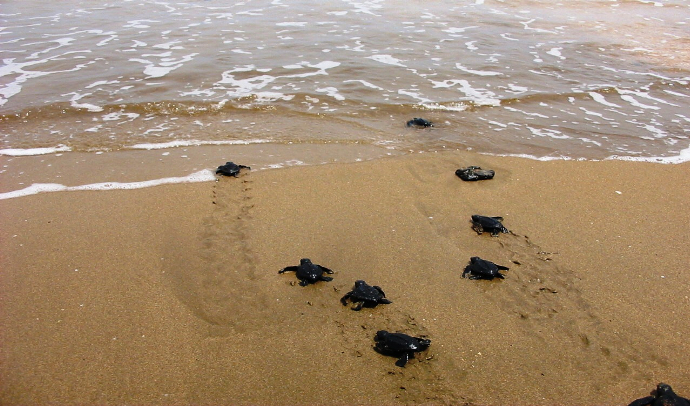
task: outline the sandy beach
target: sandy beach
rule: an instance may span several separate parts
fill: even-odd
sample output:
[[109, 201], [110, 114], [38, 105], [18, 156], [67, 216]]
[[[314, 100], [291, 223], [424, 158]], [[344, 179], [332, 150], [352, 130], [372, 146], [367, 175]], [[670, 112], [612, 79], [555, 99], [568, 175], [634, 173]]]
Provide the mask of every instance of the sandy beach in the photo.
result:
[[[624, 405], [649, 394], [659, 381], [669, 383], [679, 394], [690, 398], [690, 344], [687, 339], [690, 316], [690, 166], [618, 161], [539, 161], [450, 151], [400, 156], [356, 163], [320, 165], [245, 172], [239, 177], [203, 183], [166, 185], [136, 190], [46, 193], [0, 201], [0, 318], [1, 322], [0, 403], [4, 405], [384, 405], [409, 404], [536, 405]], [[394, 366], [395, 359], [372, 350], [377, 329], [428, 337], [433, 344], [403, 368]], [[338, 302], [358, 278], [382, 287], [392, 303], [356, 312]], [[282, 268], [298, 264], [303, 257], [334, 270], [333, 281], [300, 287], [293, 273], [277, 274]], [[504, 280], [467, 280], [460, 276], [472, 255], [509, 267]], [[502, 216], [511, 234], [479, 235], [471, 229], [470, 215]], [[492, 181], [469, 183], [456, 178], [454, 170], [471, 164], [497, 171]]]

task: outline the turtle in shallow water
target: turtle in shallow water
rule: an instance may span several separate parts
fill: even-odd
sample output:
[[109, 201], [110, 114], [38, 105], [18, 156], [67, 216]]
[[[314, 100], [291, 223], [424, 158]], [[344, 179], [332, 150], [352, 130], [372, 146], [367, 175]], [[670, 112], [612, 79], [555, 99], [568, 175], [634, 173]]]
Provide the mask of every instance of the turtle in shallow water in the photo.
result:
[[376, 343], [374, 350], [384, 355], [393, 356], [399, 358], [395, 365], [399, 367], [404, 367], [409, 359], [414, 359], [414, 353], [426, 350], [431, 345], [431, 340], [418, 337], [414, 337], [401, 333], [390, 333], [384, 330], [379, 330], [374, 339]]
[[486, 232], [490, 232], [492, 236], [498, 236], [498, 232], [507, 233], [510, 231], [502, 225], [503, 217], [490, 217], [478, 215], [471, 215], [472, 223], [472, 229], [479, 234], [481, 234], [486, 231]]
[[433, 123], [425, 119], [421, 118], [412, 118], [414, 119], [408, 121], [406, 124], [407, 127], [422, 127], [424, 128], [429, 127], [433, 127]]
[[670, 385], [663, 383], [658, 383], [654, 395], [635, 400], [627, 406], [690, 406], [690, 400], [679, 396], [674, 392]]
[[241, 169], [252, 169], [248, 166], [238, 165], [232, 162], [228, 162], [224, 165], [222, 165], [217, 168], [216, 173], [227, 176], [232, 176], [237, 177]]
[[471, 257], [470, 262], [466, 267], [462, 275], [463, 278], [476, 279], [486, 279], [491, 280], [494, 278], [504, 279], [504, 275], [500, 273], [501, 270], [506, 271], [510, 269], [508, 268], [483, 259], [479, 257]]
[[287, 267], [278, 272], [281, 274], [287, 272], [296, 272], [296, 276], [300, 280], [299, 285], [304, 286], [315, 283], [318, 281], [331, 281], [334, 279], [323, 274], [333, 274], [334, 271], [319, 265], [313, 264], [310, 259], [304, 258], [300, 260], [300, 265]]
[[385, 298], [385, 292], [378, 286], [371, 286], [362, 280], [356, 280], [353, 290], [343, 296], [340, 301], [343, 305], [347, 305], [347, 298], [353, 303], [358, 303], [351, 310], [359, 311], [363, 307], [374, 307], [379, 304], [390, 304], [392, 302]]
[[463, 181], [474, 181], [492, 179], [496, 173], [492, 170], [484, 170], [477, 166], [469, 166], [469, 167], [457, 169], [455, 172], [456, 176], [460, 177]]

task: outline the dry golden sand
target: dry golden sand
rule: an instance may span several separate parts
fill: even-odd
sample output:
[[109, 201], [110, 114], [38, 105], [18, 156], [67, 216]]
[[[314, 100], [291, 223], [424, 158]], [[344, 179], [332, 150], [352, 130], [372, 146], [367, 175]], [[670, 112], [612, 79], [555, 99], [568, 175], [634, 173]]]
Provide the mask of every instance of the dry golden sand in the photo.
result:
[[[672, 385], [678, 394], [690, 396], [690, 320], [690, 166], [623, 162], [536, 161], [453, 152], [389, 158], [353, 164], [339, 164], [260, 171], [212, 183], [173, 185], [130, 191], [50, 193], [0, 201], [2, 249], [0, 403], [7, 405], [85, 405], [355, 404], [624, 405], [649, 393], [660, 380]], [[431, 348], [403, 368], [372, 350], [374, 334], [379, 328], [430, 337]], [[394, 304], [354, 312], [338, 302], [358, 278], [381, 286]], [[332, 282], [299, 287], [293, 274], [277, 274], [282, 267], [296, 265], [303, 256], [336, 271]], [[471, 256], [479, 256], [510, 267], [505, 280], [473, 281], [460, 277]], [[471, 231], [469, 220], [471, 214], [500, 215], [513, 233], [494, 238]], [[453, 171], [472, 163], [497, 170], [493, 181], [470, 183], [459, 181]]]

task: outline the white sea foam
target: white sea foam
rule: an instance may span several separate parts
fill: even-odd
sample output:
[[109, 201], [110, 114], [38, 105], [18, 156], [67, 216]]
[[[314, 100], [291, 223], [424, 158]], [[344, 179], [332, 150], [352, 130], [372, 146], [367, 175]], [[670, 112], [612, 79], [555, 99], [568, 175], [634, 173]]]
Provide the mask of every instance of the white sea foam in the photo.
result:
[[481, 76], [498, 76], [503, 75], [503, 74], [499, 72], [489, 71], [485, 71], [473, 70], [465, 67], [459, 63], [456, 63], [456, 68], [465, 72]]
[[215, 140], [217, 141], [209, 140], [179, 140], [163, 143], [147, 143], [137, 144], [127, 147], [133, 149], [153, 150], [183, 147], [209, 145], [244, 145], [266, 143], [272, 142], [270, 140], [262, 139], [252, 139], [250, 140]]
[[530, 113], [523, 110], [517, 109], [509, 106], [505, 106], [504, 108], [509, 111], [518, 112], [528, 116], [532, 116], [542, 118], [548, 119], [550, 117], [549, 116], [538, 113]]
[[466, 104], [460, 103], [441, 104], [435, 103], [426, 103], [421, 105], [428, 110], [435, 110], [452, 111], [459, 112], [467, 110], [468, 106]]
[[476, 89], [471, 86], [468, 81], [464, 80], [459, 80], [458, 82], [461, 86], [460, 90], [464, 93], [477, 105], [496, 106], [500, 106], [501, 100], [496, 97], [495, 93], [485, 90], [480, 89]]
[[346, 80], [342, 82], [344, 83], [357, 82], [361, 83], [365, 86], [369, 88], [380, 90], [386, 90], [378, 86], [372, 84], [366, 81], [362, 80]]
[[532, 134], [542, 137], [548, 137], [556, 139], [568, 139], [572, 137], [564, 134], [560, 131], [552, 129], [546, 128], [535, 128], [530, 126], [526, 126]]
[[619, 160], [641, 162], [647, 162], [667, 164], [678, 164], [686, 162], [690, 162], [690, 146], [687, 149], [681, 150], [677, 156], [665, 157], [636, 157], [613, 155], [606, 158], [606, 160]]
[[466, 30], [475, 28], [479, 28], [479, 26], [469, 26], [467, 27], [451, 27], [442, 31], [452, 34], [464, 33]]
[[279, 23], [276, 23], [276, 26], [283, 27], [303, 27], [307, 25], [309, 23], [305, 22], [283, 22]]
[[604, 96], [598, 93], [594, 92], [590, 92], [588, 93], [593, 99], [593, 100], [601, 104], [606, 106], [619, 108], [622, 107], [618, 105], [607, 101]]
[[21, 149], [4, 149], [0, 150], [0, 155], [13, 156], [29, 156], [50, 154], [54, 153], [63, 152], [67, 152], [71, 151], [71, 148], [64, 145], [60, 145], [56, 147], [43, 148]]
[[192, 60], [199, 53], [192, 53], [184, 56], [177, 60], [170, 58], [171, 52], [167, 52], [160, 54], [144, 54], [143, 57], [160, 57], [161, 61], [157, 64], [147, 59], [135, 58], [130, 58], [129, 61], [138, 62], [147, 65], [144, 69], [144, 74], [148, 76], [148, 78], [159, 78], [166, 75], [172, 71], [181, 67], [184, 63]]
[[661, 109], [657, 106], [654, 106], [641, 103], [638, 101], [633, 97], [629, 95], [623, 95], [619, 96], [624, 100], [631, 104], [632, 106], [641, 108], [646, 109], [658, 110]]
[[40, 193], [64, 191], [96, 191], [119, 190], [131, 190], [152, 187], [166, 184], [206, 182], [216, 180], [215, 174], [209, 170], [204, 170], [182, 177], [175, 177], [158, 179], [136, 182], [120, 183], [122, 182], [110, 182], [98, 183], [75, 186], [67, 186], [60, 184], [35, 184], [23, 189], [4, 193], [0, 193], [0, 200], [21, 197]]
[[366, 58], [370, 59], [375, 60], [375, 61], [389, 65], [404, 67], [407, 67], [403, 64], [402, 63], [403, 61], [399, 59], [395, 58], [390, 55], [373, 55]]
[[546, 52], [548, 54], [559, 58], [560, 59], [566, 59], [566, 58], [562, 56], [561, 52], [560, 51], [564, 48], [556, 47], [555, 47]]
[[104, 111], [102, 107], [89, 103], [76, 103], [81, 99], [86, 96], [92, 95], [91, 93], [81, 94], [74, 92], [66, 95], [73, 95], [70, 101], [71, 106], [77, 109], [83, 108], [89, 111], [93, 112], [97, 112]]
[[421, 104], [434, 103], [434, 101], [430, 99], [423, 97], [419, 91], [415, 91], [406, 89], [399, 89], [397, 94], [400, 94], [408, 96], [413, 98], [419, 101]]
[[334, 98], [340, 101], [345, 100], [345, 97], [341, 95], [338, 91], [338, 89], [334, 87], [327, 87], [323, 88], [316, 88], [315, 90], [320, 93], [325, 93], [325, 94]]
[[566, 156], [547, 156], [539, 157], [534, 155], [526, 154], [503, 154], [485, 153], [481, 153], [482, 155], [495, 156], [500, 156], [511, 157], [522, 158], [540, 161], [555, 161], [560, 160], [569, 161], [574, 159]]

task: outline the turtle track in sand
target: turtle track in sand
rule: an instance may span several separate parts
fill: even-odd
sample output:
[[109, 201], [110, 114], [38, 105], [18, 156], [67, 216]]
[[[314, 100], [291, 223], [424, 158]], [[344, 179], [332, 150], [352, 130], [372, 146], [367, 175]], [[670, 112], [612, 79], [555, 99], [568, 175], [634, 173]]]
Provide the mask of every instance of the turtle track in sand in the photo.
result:
[[[665, 365], [668, 361], [657, 353], [656, 349], [650, 343], [654, 342], [653, 335], [640, 330], [639, 335], [649, 337], [635, 343], [627, 341], [603, 326], [607, 321], [585, 299], [578, 285], [578, 277], [574, 272], [559, 264], [558, 253], [545, 250], [531, 241], [529, 237], [512, 232], [507, 235], [490, 239], [490, 243], [496, 243], [511, 256], [510, 271], [510, 285], [506, 285], [500, 292], [491, 292], [489, 288], [484, 291], [487, 300], [495, 301], [504, 311], [511, 312], [521, 319], [523, 328], [526, 333], [538, 332], [559, 335], [581, 347], [586, 354], [610, 365], [607, 369], [609, 376], [600, 382], [611, 384], [622, 379], [629, 379], [631, 374], [641, 379], [650, 379], [645, 370], [652, 371], [655, 365]], [[585, 366], [580, 366], [575, 363], [576, 368], [585, 370]], [[636, 365], [634, 372], [631, 365]]]
[[205, 218], [198, 236], [198, 247], [194, 247], [190, 252], [174, 252], [170, 255], [177, 257], [177, 263], [185, 264], [184, 269], [169, 270], [176, 280], [176, 294], [192, 311], [196, 316], [208, 323], [210, 336], [225, 336], [234, 331], [244, 331], [257, 329], [262, 324], [250, 322], [258, 315], [269, 317], [274, 308], [268, 294], [260, 287], [263, 277], [257, 271], [255, 254], [252, 249], [250, 236], [253, 202], [251, 191], [252, 180], [250, 174], [244, 173], [237, 178], [231, 177], [220, 177], [212, 188], [212, 201], [213, 207], [209, 216]]
[[[447, 371], [456, 371], [460, 370], [449, 357], [445, 357], [439, 345], [429, 333], [425, 327], [399, 305], [393, 304], [380, 305], [373, 309], [364, 309], [358, 312], [350, 310], [349, 305], [337, 311], [332, 321], [342, 342], [344, 356], [354, 359], [357, 368], [376, 372], [378, 385], [386, 385], [391, 388], [391, 402], [407, 404], [467, 404], [465, 397], [446, 382]], [[379, 330], [404, 333], [416, 337], [430, 338], [432, 342], [428, 349], [415, 355], [403, 369], [395, 365], [396, 358], [377, 353], [374, 349], [375, 344], [374, 337]]]
[[[528, 237], [512, 231], [495, 237], [484, 235], [477, 236], [471, 229], [470, 215], [483, 211], [469, 191], [480, 189], [485, 196], [488, 191], [500, 189], [500, 177], [498, 182], [465, 185], [452, 195], [441, 192], [450, 181], [450, 175], [438, 176], [447, 172], [450, 161], [433, 161], [422, 170], [416, 166], [406, 168], [413, 180], [409, 186], [417, 197], [414, 204], [420, 215], [425, 217], [437, 236], [456, 246], [463, 268], [470, 257], [484, 252], [496, 254], [487, 258], [510, 268], [504, 281], [474, 281], [462, 284], [462, 289], [472, 289], [503, 312], [520, 320], [519, 327], [524, 335], [536, 338], [546, 345], [553, 340], [571, 342], [575, 356], [568, 360], [574, 369], [590, 373], [584, 358], [596, 359], [604, 376], [594, 384], [602, 387], [628, 380], [651, 380], [651, 372], [659, 365], [665, 365], [670, 362], [653, 346], [654, 340], [653, 332], [638, 331], [636, 341], [627, 340], [605, 325], [612, 316], [601, 314], [590, 304], [582, 293], [577, 274], [559, 262], [557, 249], [540, 247]], [[455, 202], [454, 211], [440, 202]], [[473, 247], [480, 251], [469, 251], [467, 247]]]

